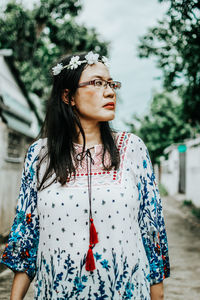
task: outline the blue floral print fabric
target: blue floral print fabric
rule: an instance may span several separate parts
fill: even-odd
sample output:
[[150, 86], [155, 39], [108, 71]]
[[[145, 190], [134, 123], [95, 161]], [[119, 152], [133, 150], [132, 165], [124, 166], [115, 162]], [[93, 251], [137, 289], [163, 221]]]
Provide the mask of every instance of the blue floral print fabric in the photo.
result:
[[153, 169], [148, 151], [145, 145], [142, 145], [142, 141], [139, 139], [143, 149], [146, 151], [142, 154], [143, 166], [142, 173], [139, 174], [139, 179], [138, 186], [140, 205], [138, 220], [144, 245], [150, 266], [150, 280], [151, 284], [155, 284], [160, 282], [164, 279], [169, 276], [169, 265], [168, 246], [163, 214], [161, 200], [156, 182], [155, 175]]
[[[26, 272], [32, 281], [35, 275], [35, 292], [34, 299], [48, 300], [81, 299], [114, 299], [139, 299], [150, 300], [150, 285], [161, 282], [165, 278], [169, 277], [170, 273], [167, 239], [160, 197], [148, 151], [142, 140], [133, 134], [119, 132], [117, 136], [117, 143], [120, 154], [120, 170], [107, 171], [103, 170], [101, 159], [103, 151], [102, 145], [95, 145], [93, 155], [94, 165], [92, 171], [92, 205], [93, 217], [98, 234], [99, 241], [93, 249], [96, 268], [92, 273], [85, 270], [85, 263], [89, 240], [88, 214], [89, 210], [86, 162], [83, 161], [77, 172], [76, 180], [67, 181], [63, 187], [56, 181], [41, 191], [37, 191], [37, 185], [36, 168], [39, 156], [46, 150], [46, 139], [40, 139], [30, 147], [26, 157], [16, 215], [1, 262], [5, 264], [13, 270]], [[39, 179], [44, 174], [48, 161], [44, 161], [44, 165], [40, 168]], [[73, 144], [77, 153], [81, 152], [82, 146], [78, 144]]]
[[13, 223], [9, 236], [8, 243], [2, 257], [2, 262], [12, 269], [16, 271], [26, 272], [31, 281], [34, 278], [36, 270], [36, 263], [38, 246], [39, 236], [39, 218], [37, 212], [37, 193], [35, 168], [37, 163], [38, 157], [36, 149], [37, 143], [31, 145], [25, 159], [21, 182], [21, 186], [18, 200], [18, 204], [16, 210], [16, 216]]

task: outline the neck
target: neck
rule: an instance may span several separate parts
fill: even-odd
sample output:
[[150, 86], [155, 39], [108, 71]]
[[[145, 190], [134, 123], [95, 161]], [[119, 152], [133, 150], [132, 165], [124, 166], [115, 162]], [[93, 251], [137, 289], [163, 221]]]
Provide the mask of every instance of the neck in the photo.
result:
[[[99, 123], [93, 124], [95, 123], [88, 123], [90, 122], [85, 123], [81, 122], [81, 124], [85, 134], [86, 144], [86, 148], [88, 148], [98, 144], [101, 144], [102, 142], [101, 140], [100, 125]], [[81, 134], [80, 133], [76, 141], [79, 144], [83, 145], [83, 138]]]

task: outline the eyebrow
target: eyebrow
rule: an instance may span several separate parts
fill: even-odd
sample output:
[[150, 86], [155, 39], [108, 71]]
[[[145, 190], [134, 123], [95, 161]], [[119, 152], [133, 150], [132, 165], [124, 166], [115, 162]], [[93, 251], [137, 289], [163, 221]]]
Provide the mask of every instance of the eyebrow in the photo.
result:
[[[104, 78], [102, 76], [98, 75], [93, 75], [91, 78], [91, 79], [95, 77], [95, 78], [99, 78], [104, 80]], [[109, 81], [114, 79], [110, 77], [111, 78], [106, 79]]]

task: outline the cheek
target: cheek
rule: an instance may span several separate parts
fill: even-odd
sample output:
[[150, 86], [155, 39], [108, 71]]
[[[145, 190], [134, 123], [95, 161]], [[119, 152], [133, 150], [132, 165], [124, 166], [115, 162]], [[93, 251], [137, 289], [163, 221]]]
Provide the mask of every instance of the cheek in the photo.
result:
[[96, 111], [97, 110], [97, 106], [95, 104], [95, 102], [94, 102], [90, 99], [91, 100], [81, 99], [81, 101], [76, 104], [76, 106], [77, 110], [81, 113], [87, 114], [87, 112], [89, 113], [93, 111]]
[[89, 91], [88, 92], [80, 93], [76, 96], [75, 101], [76, 106], [78, 111], [83, 112], [91, 111], [95, 111], [100, 109], [102, 105], [102, 97], [96, 93]]
[[77, 109], [80, 115], [82, 116], [89, 117], [94, 117], [95, 119], [95, 116], [100, 115], [102, 111], [101, 108], [96, 105], [94, 104], [96, 103], [91, 103], [91, 101], [86, 101], [85, 103], [81, 102], [77, 107]]
[[[101, 121], [108, 121], [114, 119], [115, 115], [115, 111], [114, 110], [110, 110], [103, 108], [104, 101], [103, 98], [103, 94], [101, 93], [102, 94], [95, 92], [88, 91], [86, 94], [86, 92], [77, 94], [77, 95], [75, 99], [76, 108], [78, 112], [81, 117], [89, 119], [93, 119]], [[116, 99], [114, 97], [114, 103]]]

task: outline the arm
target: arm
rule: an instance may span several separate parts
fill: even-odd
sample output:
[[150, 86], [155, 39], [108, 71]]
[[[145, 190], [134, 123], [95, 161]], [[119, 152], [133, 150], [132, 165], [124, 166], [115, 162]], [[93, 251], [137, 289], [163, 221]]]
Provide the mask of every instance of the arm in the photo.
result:
[[150, 288], [150, 292], [151, 300], [164, 300], [164, 293], [163, 282], [160, 282], [160, 283], [152, 285]]
[[159, 288], [163, 286], [160, 284], [164, 279], [170, 276], [170, 269], [168, 251], [168, 246], [164, 220], [161, 200], [152, 166], [148, 151], [144, 143], [139, 138], [139, 146], [137, 151], [138, 173], [138, 187], [140, 206], [139, 210], [138, 219], [139, 224], [143, 243], [149, 263], [150, 269], [150, 282], [152, 293], [152, 297], [159, 292]]
[[29, 149], [27, 153], [22, 174], [20, 191], [17, 204], [16, 215], [11, 229], [6, 247], [2, 255], [0, 263], [4, 264], [16, 273], [14, 279], [12, 290], [11, 299], [19, 299], [16, 297], [23, 297], [27, 290], [29, 285], [27, 280], [32, 281], [36, 272], [36, 267], [37, 253], [39, 238], [39, 218], [37, 210], [37, 191], [36, 168], [38, 158], [37, 151], [38, 153], [37, 143], [34, 143]]
[[14, 276], [11, 293], [10, 300], [22, 300], [26, 294], [31, 282], [29, 278], [26, 273], [20, 272], [16, 272]]

